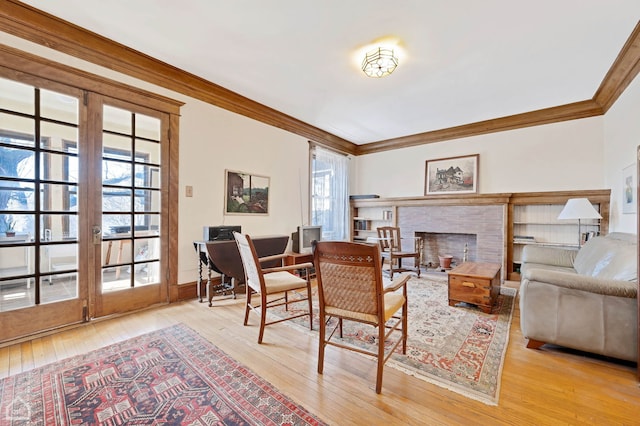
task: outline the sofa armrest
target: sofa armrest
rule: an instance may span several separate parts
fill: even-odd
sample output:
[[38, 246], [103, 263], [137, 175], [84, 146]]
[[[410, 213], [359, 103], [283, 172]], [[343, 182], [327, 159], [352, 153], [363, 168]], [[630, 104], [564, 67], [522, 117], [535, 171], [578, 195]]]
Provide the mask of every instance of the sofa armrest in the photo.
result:
[[618, 297], [633, 298], [637, 298], [637, 283], [634, 281], [629, 281], [613, 280], [598, 278], [571, 273], [533, 268], [525, 271], [523, 278], [532, 281], [540, 282], [565, 288], [579, 290], [592, 293]]
[[527, 245], [523, 247], [522, 260], [523, 263], [534, 263], [573, 268], [573, 263], [578, 251], [574, 249], [570, 249], [554, 247], [531, 245]]

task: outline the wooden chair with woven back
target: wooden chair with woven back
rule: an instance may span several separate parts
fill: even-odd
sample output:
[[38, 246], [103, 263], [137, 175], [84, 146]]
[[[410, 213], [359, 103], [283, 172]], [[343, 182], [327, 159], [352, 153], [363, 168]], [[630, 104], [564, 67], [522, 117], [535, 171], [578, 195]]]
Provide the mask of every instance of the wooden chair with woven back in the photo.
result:
[[[249, 235], [234, 232], [234, 237], [236, 241], [245, 273], [246, 293], [246, 301], [244, 325], [248, 324], [250, 310], [260, 315], [260, 327], [258, 339], [258, 343], [262, 343], [264, 332], [266, 326], [308, 315], [310, 319], [310, 329], [313, 329], [311, 284], [309, 278], [309, 271], [313, 266], [311, 262], [287, 266], [263, 268], [260, 263], [285, 258], [285, 254], [274, 255], [259, 258], [254, 245]], [[290, 304], [304, 302], [308, 304], [308, 311], [275, 320], [267, 321], [267, 309], [284, 305], [287, 311]], [[295, 275], [291, 272], [305, 269], [305, 279]], [[288, 294], [294, 290], [299, 295], [294, 299], [290, 299]], [[252, 298], [256, 293], [259, 298], [259, 303], [253, 303]], [[300, 296], [301, 291], [307, 294]]]
[[[386, 226], [377, 228], [378, 239], [381, 249], [383, 258], [389, 262], [389, 270], [390, 278], [393, 279], [394, 273], [411, 271], [416, 272], [418, 277], [420, 276], [420, 250], [416, 249], [416, 243], [413, 250], [405, 251], [402, 248], [402, 239], [399, 227]], [[402, 264], [403, 259], [413, 259], [413, 266], [409, 267]]]
[[[384, 364], [398, 346], [402, 344], [402, 353], [406, 355], [407, 333], [407, 282], [410, 278], [410, 274], [401, 274], [392, 281], [383, 277], [379, 245], [338, 241], [313, 242], [314, 263], [316, 270], [318, 293], [320, 331], [319, 341], [318, 373], [323, 374], [325, 346], [329, 345], [376, 357], [377, 363], [376, 393], [381, 393]], [[333, 339], [337, 330], [343, 338], [343, 324], [345, 320], [369, 324], [377, 329], [376, 345], [369, 349], [356, 347]], [[332, 317], [336, 320], [334, 325], [327, 324]], [[327, 335], [327, 327], [332, 327], [331, 331]]]

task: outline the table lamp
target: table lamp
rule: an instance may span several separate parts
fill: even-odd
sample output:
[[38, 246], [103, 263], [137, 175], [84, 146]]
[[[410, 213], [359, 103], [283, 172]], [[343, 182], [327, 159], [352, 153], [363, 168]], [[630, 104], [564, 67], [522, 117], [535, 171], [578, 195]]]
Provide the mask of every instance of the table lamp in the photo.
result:
[[602, 217], [595, 209], [591, 203], [587, 198], [573, 198], [568, 200], [558, 217], [559, 220], [578, 220], [578, 246], [581, 246], [581, 219], [601, 219]]

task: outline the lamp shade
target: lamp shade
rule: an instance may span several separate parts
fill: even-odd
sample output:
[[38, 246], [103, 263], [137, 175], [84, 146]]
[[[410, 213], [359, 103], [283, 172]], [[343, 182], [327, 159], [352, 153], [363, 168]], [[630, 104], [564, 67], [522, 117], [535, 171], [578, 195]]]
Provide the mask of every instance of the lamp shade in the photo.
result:
[[574, 199], [569, 199], [557, 219], [601, 219], [602, 217], [595, 209], [591, 203], [587, 198], [572, 198]]

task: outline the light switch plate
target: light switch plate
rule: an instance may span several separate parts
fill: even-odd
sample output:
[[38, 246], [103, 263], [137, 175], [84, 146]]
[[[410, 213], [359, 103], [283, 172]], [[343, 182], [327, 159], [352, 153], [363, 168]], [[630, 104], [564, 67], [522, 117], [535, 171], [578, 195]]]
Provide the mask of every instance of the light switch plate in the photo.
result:
[[193, 197], [193, 186], [189, 185], [188, 184], [185, 188], [186, 197]]

